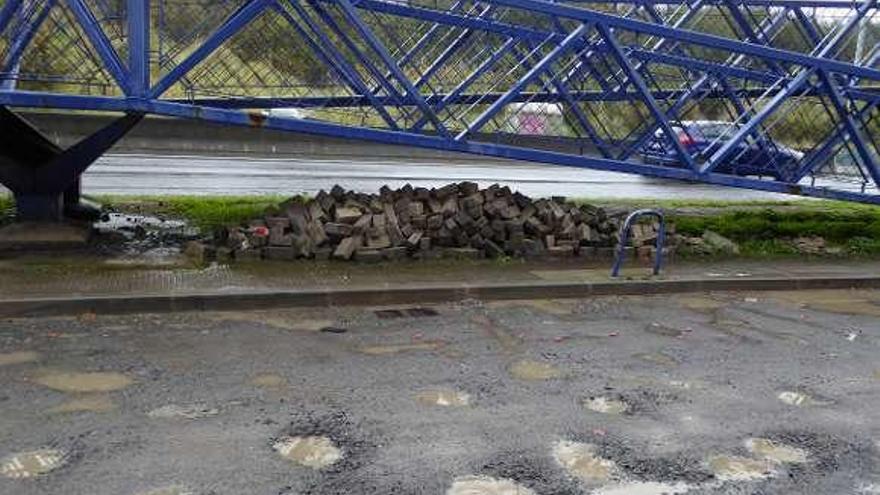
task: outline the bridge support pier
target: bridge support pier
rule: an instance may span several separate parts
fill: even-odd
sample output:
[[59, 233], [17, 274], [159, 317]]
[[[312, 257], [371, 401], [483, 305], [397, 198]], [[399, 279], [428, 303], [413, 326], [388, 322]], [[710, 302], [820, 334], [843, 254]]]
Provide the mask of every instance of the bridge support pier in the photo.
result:
[[144, 116], [139, 113], [127, 114], [65, 150], [59, 148], [23, 118], [4, 107], [0, 107], [0, 182], [13, 192], [16, 205], [17, 221], [40, 222], [60, 222], [66, 219], [95, 219], [99, 210], [81, 199], [81, 174], [96, 160], [133, 128]]

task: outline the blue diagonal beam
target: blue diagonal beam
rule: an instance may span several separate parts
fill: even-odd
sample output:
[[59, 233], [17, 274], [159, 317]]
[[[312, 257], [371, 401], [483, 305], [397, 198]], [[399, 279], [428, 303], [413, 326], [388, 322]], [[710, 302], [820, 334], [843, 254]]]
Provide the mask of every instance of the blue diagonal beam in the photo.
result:
[[54, 5], [56, 0], [48, 0], [38, 12], [22, 27], [22, 31], [14, 38], [14, 41], [8, 52], [7, 57], [2, 67], [0, 67], [0, 73], [4, 74], [10, 79], [6, 81], [0, 80], [0, 89], [11, 90], [15, 88], [15, 74], [20, 63], [22, 55], [33, 39], [33, 38], [45, 21]]
[[287, 11], [280, 6], [276, 6], [276, 9], [320, 57], [345, 80], [354, 91], [366, 97], [377, 112], [393, 130], [399, 129], [396, 122], [386, 110], [384, 105], [378, 101], [374, 93], [370, 91], [358, 72], [352, 67], [338, 51], [333, 44], [307, 14], [297, 0], [290, 0], [289, 4], [309, 28], [321, 41], [320, 45], [314, 41]]
[[73, 14], [103, 63], [103, 67], [107, 70], [124, 94], [130, 94], [131, 90], [128, 71], [120, 60], [117, 53], [101, 27], [89, 9], [82, 0], [67, 0], [67, 5]]
[[224, 43], [265, 10], [271, 0], [250, 0], [234, 13], [188, 56], [170, 71], [155, 85], [149, 90], [149, 97], [153, 99], [160, 97], [178, 81], [216, 50]]
[[[749, 42], [757, 44], [763, 44], [761, 39], [756, 33], [749, 22], [745, 17], [734, 0], [722, 0], [728, 11], [731, 15], [736, 25], [737, 25]], [[785, 70], [776, 62], [771, 62], [767, 65], [779, 74], [785, 74]]]
[[[778, 93], [764, 106], [726, 142], [717, 150], [701, 169], [701, 173], [708, 173], [718, 166], [750, 135], [772, 114], [793, 95], [802, 90], [812, 76], [819, 70], [826, 70], [825, 66], [820, 68], [815, 65], [804, 69], [786, 86], [784, 90]], [[838, 28], [838, 32], [823, 44], [816, 47], [815, 54], [817, 60], [835, 52], [842, 41], [846, 39], [854, 27], [858, 25], [863, 17], [874, 4], [874, 0], [866, 0], [864, 4], [842, 25]]]
[[405, 97], [394, 86], [367, 56], [361, 52], [360, 48], [342, 28], [330, 14], [322, 5], [315, 1], [311, 0], [309, 3], [318, 16], [336, 35], [342, 42], [351, 54], [355, 56], [360, 64], [367, 70], [375, 81], [384, 89], [388, 96], [395, 100], [398, 107], [405, 107]]
[[[433, 38], [436, 31], [442, 25], [439, 23], [434, 23], [427, 33], [402, 57], [397, 61], [397, 65], [402, 68], [407, 64], [409, 64], [412, 60], [428, 43]], [[449, 8], [449, 12], [456, 12], [459, 6], [463, 4], [463, 0], [459, 0]], [[428, 78], [422, 77], [416, 82], [415, 87], [419, 88]], [[390, 78], [394, 75], [391, 71], [387, 71], [385, 77]], [[444, 35], [437, 43], [442, 43], [446, 36]], [[468, 13], [472, 12], [477, 7], [475, 5]], [[378, 92], [379, 88], [373, 91]], [[434, 66], [438, 65], [435, 61]]]
[[[736, 53], [758, 57], [764, 59], [816, 68], [822, 68], [833, 72], [876, 80], [880, 80], [880, 71], [815, 55], [807, 55], [797, 52], [748, 43], [719, 36], [683, 29], [678, 29], [639, 20], [618, 17], [613, 15], [540, 0], [486, 0], [487, 2], [542, 13], [564, 17], [588, 23], [593, 22], [607, 27], [668, 38], [717, 50], [726, 50]], [[874, 6], [876, 0], [867, 0], [862, 8], [859, 18], [863, 17], [865, 12]], [[852, 33], [852, 25], [846, 25], [845, 33]]]
[[348, 0], [336, 0], [349, 22], [354, 26], [357, 31], [379, 56], [401, 85], [405, 88], [407, 95], [414, 99], [422, 114], [428, 117], [435, 129], [441, 136], [449, 137], [449, 134], [442, 122], [412, 83], [399, 67], [394, 59], [368, 26], [364, 23], [352, 5]]
[[872, 177], [876, 185], [880, 185], [880, 170], [874, 156], [870, 151], [868, 144], [862, 137], [861, 130], [856, 124], [844, 101], [831, 78], [825, 71], [820, 70], [818, 73], [819, 77], [828, 90], [829, 98], [852, 141], [863, 163]]
[[610, 29], [606, 26], [599, 24], [597, 27], [618, 63], [626, 74], [629, 80], [637, 89], [646, 105], [670, 142], [681, 160], [688, 168], [696, 170], [697, 166], [693, 159], [680, 142], [677, 135], [664, 112], [660, 107], [646, 84], [620, 46]]
[[[552, 85], [556, 93], [560, 95], [565, 103], [573, 114], [580, 127], [586, 132], [592, 142], [599, 150], [603, 157], [608, 158], [613, 158], [612, 154], [607, 144], [598, 134], [590, 123], [588, 118], [579, 105], [573, 98], [565, 86], [552, 74], [547, 74], [545, 86]], [[530, 68], [528, 58], [517, 51], [516, 53], [523, 61], [526, 71]], [[544, 80], [544, 74], [538, 76], [539, 80]], [[531, 45], [530, 49], [535, 49]]]
[[21, 6], [22, 0], [7, 0], [6, 2], [0, 10], [0, 34], [4, 31], [19, 8]]
[[[457, 103], [466, 90], [500, 60], [509, 53], [516, 43], [516, 40], [511, 38], [506, 41], [503, 45], [496, 50], [456, 86], [448, 95], [444, 96], [441, 100], [435, 107], [436, 111], [438, 112], [445, 108], [450, 104]], [[427, 122], [427, 118], [423, 116], [413, 127], [413, 131], [419, 131]]]
[[[439, 69], [443, 67], [450, 58], [463, 46], [464, 46], [474, 33], [474, 29], [464, 29], [446, 49], [438, 56], [424, 73], [420, 75], [419, 79], [414, 84], [415, 88], [419, 88], [427, 82]], [[491, 14], [493, 8], [489, 6], [477, 16], [481, 18]]]
[[570, 33], [565, 39], [536, 64], [521, 78], [511, 86], [509, 90], [491, 105], [464, 130], [456, 136], [455, 141], [461, 141], [472, 132], [478, 132], [497, 113], [520, 93], [539, 75], [549, 69], [553, 62], [565, 53], [567, 49], [583, 36], [589, 29], [586, 24], [581, 24]]
[[812, 22], [803, 12], [800, 8], [793, 9], [796, 20], [798, 20], [806, 35], [812, 43], [817, 44], [820, 42], [822, 37], [816, 29]]
[[[825, 141], [818, 146], [814, 148], [802, 159], [798, 172], [793, 181], [798, 182], [830, 159], [832, 152], [836, 149], [837, 145], [844, 141], [848, 135], [843, 123], [839, 122]], [[856, 113], [857, 117], [862, 118], [870, 113], [875, 107], [876, 103], [866, 104], [866, 105]], [[864, 174], [860, 168], [859, 169], [860, 173]]]
[[[424, 48], [432, 41], [437, 31], [441, 28], [442, 24], [438, 23], [434, 23], [424, 35], [398, 60], [398, 64], [402, 67], [406, 65]], [[449, 12], [456, 12], [464, 2], [464, 0], [457, 0], [449, 8]]]
[[[724, 76], [746, 78], [747, 73], [740, 73], [738, 67], [748, 58], [744, 55], [731, 54], [725, 64], [712, 64], [702, 68], [707, 72], [673, 103], [669, 110], [671, 114], [678, 113], [694, 96], [705, 92], [705, 86], [710, 85], [709, 91], [714, 86], [711, 74], [722, 75]], [[786, 11], [782, 10], [774, 16], [765, 20], [767, 26], [762, 29], [765, 34], [765, 39], [772, 40], [781, 30], [784, 26], [787, 15]], [[626, 159], [638, 152], [651, 137], [658, 127], [655, 124], [621, 155], [620, 159]], [[693, 60], [689, 63], [685, 61], [680, 61], [686, 66], [700, 67], [705, 62]], [[676, 65], [679, 61], [671, 59], [666, 59], [665, 63]], [[773, 84], [778, 82], [780, 78], [775, 78], [763, 82]], [[635, 56], [641, 55], [638, 51]], [[672, 57], [667, 55], [663, 57]]]

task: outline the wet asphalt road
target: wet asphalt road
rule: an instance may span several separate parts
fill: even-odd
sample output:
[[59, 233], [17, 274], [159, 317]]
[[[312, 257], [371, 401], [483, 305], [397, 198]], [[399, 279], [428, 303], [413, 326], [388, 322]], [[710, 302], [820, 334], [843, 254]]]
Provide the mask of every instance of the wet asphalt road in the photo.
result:
[[350, 189], [373, 193], [386, 183], [395, 189], [407, 183], [422, 187], [440, 187], [454, 181], [470, 180], [478, 182], [484, 187], [498, 182], [533, 197], [563, 196], [601, 198], [713, 199], [720, 200], [792, 199], [784, 195], [662, 180], [609, 172], [508, 161], [477, 159], [467, 161], [418, 159], [405, 161], [398, 158], [345, 157], [331, 158], [324, 156], [279, 159], [275, 158], [140, 155], [109, 155], [102, 158], [86, 172], [83, 178], [84, 190], [90, 194], [191, 194], [196, 195], [313, 194], [338, 184]]
[[[0, 493], [12, 495], [269, 494], [663, 494], [880, 494], [880, 367], [878, 363], [880, 292], [818, 292], [634, 297], [563, 301], [469, 302], [431, 307], [432, 311], [376, 313], [374, 308], [334, 308], [287, 311], [8, 320], [0, 322]], [[38, 459], [20, 454], [40, 449]]]

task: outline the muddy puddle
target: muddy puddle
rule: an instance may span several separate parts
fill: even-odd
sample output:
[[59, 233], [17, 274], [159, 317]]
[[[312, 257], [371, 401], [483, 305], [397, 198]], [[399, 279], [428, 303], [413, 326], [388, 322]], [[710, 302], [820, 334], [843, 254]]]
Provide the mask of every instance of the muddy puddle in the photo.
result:
[[98, 234], [99, 243], [106, 250], [123, 256], [112, 261], [113, 264], [142, 262], [156, 264], [167, 264], [177, 261], [180, 255], [180, 249], [187, 241], [197, 239], [200, 234], [198, 229], [181, 220], [166, 219], [155, 216], [118, 213], [107, 213], [99, 221], [94, 223], [93, 227]]
[[629, 405], [622, 400], [614, 398], [602, 396], [585, 398], [582, 404], [587, 410], [603, 414], [614, 415], [619, 415], [629, 411]]
[[377, 356], [386, 355], [391, 355], [409, 352], [422, 351], [435, 351], [445, 347], [445, 341], [425, 341], [425, 342], [398, 344], [361, 346], [357, 348], [357, 352], [369, 355]]
[[645, 353], [635, 353], [632, 357], [647, 363], [669, 367], [674, 367], [679, 365], [678, 359], [668, 354], [661, 352], [647, 352]]
[[595, 445], [562, 440], [554, 444], [552, 454], [558, 464], [574, 477], [589, 485], [605, 484], [620, 478], [620, 470], [613, 461], [597, 456]]
[[15, 351], [17, 352], [4, 353], [0, 353], [0, 366], [9, 366], [30, 363], [38, 361], [42, 358], [39, 353], [31, 351]]
[[59, 468], [64, 465], [67, 459], [67, 454], [61, 450], [53, 449], [42, 449], [15, 454], [0, 460], [0, 475], [9, 478], [18, 479], [35, 477], [47, 474]]
[[134, 380], [123, 374], [115, 372], [70, 372], [46, 371], [36, 375], [33, 381], [48, 388], [61, 392], [74, 393], [107, 392], [121, 390], [133, 384]]
[[758, 459], [736, 456], [719, 455], [710, 457], [707, 461], [707, 466], [719, 481], [752, 481], [772, 477], [777, 473], [773, 463], [765, 459]]
[[686, 483], [680, 482], [671, 483], [647, 481], [636, 481], [614, 484], [601, 487], [591, 492], [591, 495], [675, 495], [684, 494], [694, 489], [695, 487]]
[[514, 480], [484, 476], [463, 476], [455, 479], [449, 489], [447, 490], [446, 495], [538, 495], [533, 490], [518, 484]]
[[318, 470], [326, 468], [339, 461], [343, 456], [343, 451], [329, 438], [325, 436], [296, 436], [279, 439], [273, 446], [274, 450], [282, 457], [299, 465]]
[[793, 390], [787, 390], [779, 393], [778, 392], [777, 399], [784, 403], [791, 406], [802, 407], [821, 406], [833, 404], [831, 400], [823, 398], [820, 398], [806, 392]]
[[435, 389], [431, 390], [426, 390], [416, 393], [416, 401], [424, 405], [447, 407], [464, 407], [470, 405], [471, 399], [470, 395], [465, 392], [451, 389]]
[[288, 383], [285, 377], [278, 374], [272, 373], [262, 373], [254, 376], [249, 382], [252, 385], [266, 389], [280, 389], [286, 387]]
[[768, 460], [775, 463], [784, 463], [800, 464], [808, 462], [808, 455], [807, 451], [803, 449], [764, 438], [750, 438], [745, 441], [746, 449], [754, 456]]
[[169, 404], [152, 410], [147, 413], [147, 417], [158, 419], [181, 419], [194, 420], [212, 417], [217, 415], [221, 412], [216, 408], [203, 404]]
[[840, 314], [870, 316], [880, 317], [880, 303], [875, 292], [859, 291], [814, 290], [816, 291], [798, 291], [788, 292], [784, 291], [768, 293], [768, 297], [772, 300], [785, 302], [818, 311]]
[[527, 381], [542, 381], [560, 378], [564, 376], [563, 372], [557, 367], [548, 363], [527, 359], [523, 359], [515, 362], [509, 366], [508, 370], [511, 376], [517, 379]]

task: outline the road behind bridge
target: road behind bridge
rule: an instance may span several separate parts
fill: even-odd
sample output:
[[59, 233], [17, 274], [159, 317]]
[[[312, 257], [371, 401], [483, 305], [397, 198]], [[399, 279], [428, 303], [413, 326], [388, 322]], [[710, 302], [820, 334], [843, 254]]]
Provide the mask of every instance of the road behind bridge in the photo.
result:
[[372, 192], [387, 184], [393, 188], [409, 183], [415, 186], [438, 187], [454, 181], [472, 180], [483, 186], [499, 183], [534, 197], [561, 195], [570, 197], [741, 200], [792, 199], [784, 195], [648, 178], [627, 174], [509, 161], [476, 158], [467, 161], [423, 158], [332, 156], [325, 155], [284, 158], [151, 155], [143, 154], [119, 154], [102, 157], [83, 177], [84, 191], [88, 194], [114, 194], [207, 195], [312, 194], [340, 183], [344, 188]]

